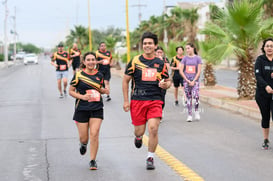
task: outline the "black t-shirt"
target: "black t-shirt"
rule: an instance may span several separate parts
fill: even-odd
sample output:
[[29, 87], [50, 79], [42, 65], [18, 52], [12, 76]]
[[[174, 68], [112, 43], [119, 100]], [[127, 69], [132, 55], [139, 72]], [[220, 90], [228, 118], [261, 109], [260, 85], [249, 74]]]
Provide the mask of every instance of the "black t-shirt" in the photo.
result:
[[163, 100], [162, 92], [163, 90], [158, 86], [159, 82], [163, 79], [168, 79], [169, 77], [167, 69], [165, 64], [164, 61], [160, 60], [159, 58], [155, 57], [151, 59], [146, 58], [142, 55], [138, 55], [140, 56], [135, 56], [128, 64], [125, 70], [125, 74], [131, 76], [132, 76], [134, 83], [133, 92], [131, 96], [132, 101], [133, 100]]
[[[171, 67], [179, 67], [180, 63], [183, 58], [184, 57], [180, 58], [176, 56], [175, 55], [172, 59], [171, 63]], [[181, 79], [182, 77], [179, 72], [179, 70], [175, 70], [171, 73], [173, 74], [173, 79]]]
[[72, 62], [72, 64], [76, 64], [74, 65], [80, 64], [80, 59], [81, 51], [78, 49], [73, 49], [73, 47], [70, 51], [70, 58], [72, 54], [73, 55], [78, 52], [79, 52], [79, 55], [71, 58], [74, 60]]
[[68, 63], [70, 58], [68, 52], [64, 51], [62, 52], [55, 52], [52, 57], [52, 61], [56, 61], [56, 63], [58, 66], [56, 69], [56, 71], [67, 71], [68, 69]]
[[89, 74], [84, 71], [85, 70], [80, 70], [82, 71], [77, 72], [72, 79], [70, 85], [76, 87], [76, 91], [81, 94], [83, 95], [87, 93], [88, 92], [92, 95], [92, 99], [88, 101], [83, 100], [79, 99], [76, 99], [75, 105], [75, 109], [80, 110], [88, 111], [91, 110], [97, 110], [103, 108], [103, 103], [101, 95], [98, 90], [102, 87], [103, 81], [103, 75], [99, 72], [97, 71], [93, 74]]
[[273, 94], [268, 94], [265, 89], [265, 88], [268, 84], [272, 89], [273, 87], [273, 61], [269, 61], [267, 57], [265, 55], [261, 55], [257, 57], [255, 64], [255, 71], [256, 81], [257, 79], [256, 95], [261, 95], [267, 97], [271, 97], [272, 95]]
[[103, 52], [99, 50], [97, 51], [96, 52], [96, 58], [98, 61], [103, 60], [103, 64], [98, 64], [99, 67], [98, 70], [103, 72], [111, 70], [110, 69], [110, 64], [112, 57], [111, 53], [112, 52], [108, 51]]

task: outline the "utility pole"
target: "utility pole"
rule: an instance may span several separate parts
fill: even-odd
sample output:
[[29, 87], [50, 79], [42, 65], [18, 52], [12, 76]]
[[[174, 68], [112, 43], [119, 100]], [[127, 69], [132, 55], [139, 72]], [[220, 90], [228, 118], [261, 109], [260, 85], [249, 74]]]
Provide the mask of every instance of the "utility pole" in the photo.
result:
[[7, 1], [9, 0], [6, 0], [2, 3], [5, 4], [5, 12], [4, 27], [4, 61], [7, 67], [8, 63], [8, 46], [7, 31], [7, 24], [8, 14]]
[[89, 37], [89, 50], [92, 51], [92, 38], [91, 27], [90, 18], [91, 20], [90, 15], [90, 0], [88, 0], [88, 23]]
[[167, 46], [168, 44], [168, 37], [166, 28], [165, 23], [165, 18], [164, 17], [167, 13], [166, 9], [167, 7], [166, 6], [166, 2], [167, 1], [163, 0], [163, 19], [164, 30], [164, 34], [163, 41], [165, 46], [166, 52], [168, 48]]
[[129, 17], [128, 8], [129, 10], [128, 5], [128, 0], [126, 0], [126, 36], [127, 50], [127, 63], [129, 63], [130, 59], [130, 39], [129, 24]]
[[[139, 26], [141, 23], [142, 14], [141, 11], [141, 7], [146, 7], [146, 5], [144, 4], [140, 4], [140, 0], [138, 2], [138, 4], [134, 5], [131, 6], [134, 7], [138, 7], [139, 12], [138, 16], [139, 20]], [[139, 44], [139, 53], [141, 50], [141, 41]]]
[[14, 8], [14, 16], [11, 17], [14, 19], [14, 29], [12, 33], [14, 34], [14, 47], [13, 56], [13, 60], [16, 60], [16, 43], [17, 43], [16, 39], [17, 35], [16, 24], [16, 5]]

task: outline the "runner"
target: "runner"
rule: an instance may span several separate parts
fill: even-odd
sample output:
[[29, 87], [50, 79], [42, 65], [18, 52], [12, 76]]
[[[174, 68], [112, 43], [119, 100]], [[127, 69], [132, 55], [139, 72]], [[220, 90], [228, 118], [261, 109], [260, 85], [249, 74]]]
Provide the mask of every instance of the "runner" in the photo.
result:
[[[167, 69], [167, 72], [170, 68], [170, 64], [169, 61], [166, 56], [165, 57], [164, 51], [162, 47], [158, 46], [155, 51], [155, 53], [156, 57], [157, 57], [163, 61], [166, 65]], [[167, 89], [163, 89], [162, 91], [163, 97], [162, 114], [164, 114], [163, 110], [165, 106], [165, 96], [167, 91], [165, 90]], [[159, 121], [162, 122], [163, 122], [163, 118]]]
[[74, 43], [72, 49], [70, 51], [70, 58], [72, 58], [72, 62], [73, 74], [75, 74], [78, 70], [79, 72], [80, 60], [81, 56], [81, 52], [78, 48], [76, 43]]
[[[110, 68], [112, 65], [112, 57], [111, 52], [106, 50], [106, 44], [103, 42], [102, 41], [99, 45], [99, 49], [100, 50], [96, 51], [96, 56], [99, 68], [98, 70], [103, 74], [104, 78], [105, 87], [110, 91], [110, 83], [109, 83], [111, 76]], [[105, 100], [109, 101], [111, 100], [110, 96], [110, 92], [108, 95], [107, 93], [107, 99]]]
[[[142, 43], [144, 54], [136, 56], [129, 62], [126, 68], [122, 87], [123, 91], [124, 103], [123, 108], [126, 113], [130, 110], [131, 114], [132, 123], [134, 126], [135, 131], [134, 132], [135, 136], [134, 142], [136, 147], [139, 148], [142, 146], [142, 136], [144, 135], [146, 127], [146, 123], [148, 122], [149, 141], [148, 144], [148, 156], [146, 162], [146, 167], [148, 170], [155, 169], [154, 162], [154, 153], [156, 149], [158, 142], [158, 131], [160, 120], [162, 117], [162, 110], [163, 98], [162, 89], [166, 89], [171, 86], [171, 82], [169, 78], [166, 66], [163, 61], [156, 57], [155, 56], [155, 49], [158, 43], [158, 39], [156, 35], [150, 32], [147, 32], [142, 35]], [[131, 101], [130, 103], [128, 94], [129, 90], [129, 83], [132, 78], [133, 84], [134, 85], [133, 92], [131, 96]]]
[[[183, 93], [183, 79], [181, 75], [179, 73], [179, 69], [180, 63], [184, 56], [183, 57], [184, 47], [182, 46], [178, 46], [177, 48], [176, 46], [176, 51], [177, 55], [173, 57], [171, 62], [171, 66], [173, 77], [174, 92], [175, 104], [177, 107], [179, 103], [178, 98], [178, 89], [180, 86], [181, 84], [182, 90]], [[186, 104], [185, 101], [184, 95], [182, 96], [183, 104]]]
[[202, 66], [202, 62], [201, 58], [197, 55], [197, 53], [196, 49], [192, 43], [187, 43], [186, 48], [187, 56], [184, 57], [181, 62], [179, 71], [182, 76], [184, 80], [185, 81], [183, 81], [185, 94], [187, 98], [187, 102], [188, 114], [187, 121], [190, 122], [192, 121], [192, 99], [196, 100], [195, 101], [194, 108], [195, 106], [195, 120], [200, 120], [200, 116], [198, 108], [199, 108], [199, 86], [200, 84], [199, 79], [201, 71]]
[[[62, 49], [64, 49], [64, 47], [62, 43], [61, 42], [58, 46], [58, 51], [53, 54], [52, 57], [51, 63], [56, 69], [57, 83], [58, 89], [60, 93], [60, 97], [58, 98], [62, 98], [67, 95], [67, 91], [66, 90], [67, 86], [68, 70], [71, 64], [71, 61], [69, 61], [70, 58], [68, 53]], [[63, 83], [63, 92], [62, 89], [62, 81]]]
[[255, 64], [255, 74], [257, 82], [257, 85], [255, 98], [260, 110], [261, 115], [262, 119], [261, 122], [261, 126], [263, 131], [264, 141], [262, 148], [266, 150], [269, 148], [269, 141], [270, 119], [270, 112], [273, 113], [273, 88], [273, 63], [272, 65], [273, 59], [273, 38], [269, 38], [265, 40], [264, 41], [261, 49], [263, 53], [263, 54], [257, 57]]
[[87, 52], [83, 58], [83, 62], [81, 66], [82, 70], [76, 73], [72, 79], [70, 88], [69, 92], [72, 97], [76, 98], [75, 107], [75, 112], [73, 118], [75, 121], [78, 129], [80, 142], [80, 154], [83, 155], [86, 153], [89, 136], [90, 134], [90, 155], [91, 161], [89, 162], [90, 170], [96, 170], [97, 168], [96, 157], [98, 149], [99, 143], [99, 134], [100, 128], [103, 118], [103, 103], [102, 99], [101, 94], [108, 94], [110, 90], [102, 88], [103, 82], [103, 75], [95, 69], [97, 61], [96, 63], [95, 53], [91, 52]]

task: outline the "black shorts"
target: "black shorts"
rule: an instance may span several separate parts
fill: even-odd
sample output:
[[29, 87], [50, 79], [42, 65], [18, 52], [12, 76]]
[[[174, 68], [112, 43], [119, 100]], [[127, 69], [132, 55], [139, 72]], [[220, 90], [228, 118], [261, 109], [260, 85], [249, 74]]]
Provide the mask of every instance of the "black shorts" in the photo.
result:
[[74, 120], [81, 123], [88, 123], [90, 118], [98, 118], [103, 119], [103, 108], [102, 108], [98, 110], [85, 111], [81, 111], [75, 110], [74, 117], [73, 115], [73, 120]]
[[173, 78], [173, 83], [175, 88], [179, 87], [180, 84], [183, 88], [183, 78]]
[[110, 69], [108, 70], [104, 70], [100, 72], [103, 74], [104, 80], [110, 81], [111, 75]]
[[72, 66], [73, 70], [76, 71], [74, 70], [79, 69], [80, 65], [80, 63], [78, 62], [74, 63], [73, 61]]

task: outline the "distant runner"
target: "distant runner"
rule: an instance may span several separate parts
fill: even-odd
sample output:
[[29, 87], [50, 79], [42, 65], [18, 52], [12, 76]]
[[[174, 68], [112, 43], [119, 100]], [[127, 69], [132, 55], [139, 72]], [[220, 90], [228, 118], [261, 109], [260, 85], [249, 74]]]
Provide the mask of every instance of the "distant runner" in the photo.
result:
[[192, 109], [193, 99], [195, 100], [194, 105], [194, 111], [195, 115], [194, 119], [196, 120], [200, 120], [199, 107], [199, 89], [200, 84], [199, 80], [201, 72], [202, 65], [202, 61], [200, 57], [197, 54], [197, 52], [195, 46], [191, 43], [187, 43], [186, 48], [187, 56], [184, 57], [181, 62], [180, 67], [180, 73], [182, 76], [184, 80], [184, 89], [187, 100], [188, 116], [186, 121], [190, 122], [193, 120], [192, 115]]
[[[99, 45], [99, 50], [96, 51], [96, 57], [98, 61], [98, 70], [103, 74], [104, 78], [105, 87], [110, 91], [110, 85], [111, 73], [110, 68], [112, 65], [112, 55], [110, 51], [106, 50], [106, 44], [103, 42], [102, 41]], [[110, 101], [111, 100], [110, 93], [106, 95], [108, 96], [107, 97], [106, 101]]]
[[74, 75], [77, 71], [79, 71], [80, 62], [81, 56], [81, 52], [78, 48], [76, 43], [74, 43], [73, 46], [70, 51], [70, 57], [72, 60], [72, 65]]
[[[68, 70], [71, 64], [70, 58], [68, 52], [64, 51], [64, 47], [62, 43], [61, 42], [58, 46], [58, 51], [53, 54], [52, 57], [51, 63], [56, 69], [57, 84], [59, 92], [60, 92], [60, 97], [58, 98], [62, 98], [67, 95], [67, 91], [66, 90], [67, 86]], [[62, 89], [62, 81], [63, 83], [63, 92]]]

